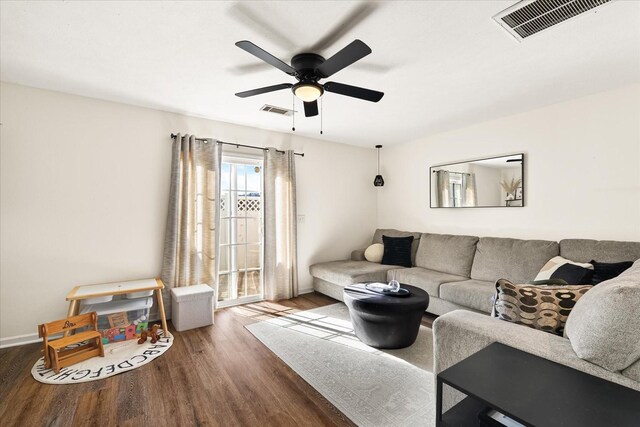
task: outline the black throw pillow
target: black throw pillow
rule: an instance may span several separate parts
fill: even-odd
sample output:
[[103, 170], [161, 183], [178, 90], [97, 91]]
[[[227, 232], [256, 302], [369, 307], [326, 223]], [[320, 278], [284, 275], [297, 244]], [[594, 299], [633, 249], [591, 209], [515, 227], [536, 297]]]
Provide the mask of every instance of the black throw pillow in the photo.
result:
[[593, 286], [607, 280], [613, 279], [632, 266], [633, 262], [631, 261], [615, 263], [603, 263], [592, 260], [590, 263], [594, 266], [594, 271], [591, 283]]
[[412, 267], [411, 258], [411, 249], [413, 240], [413, 236], [403, 237], [390, 237], [383, 235], [382, 237], [384, 248], [383, 256], [381, 264], [390, 265], [395, 265], [407, 267]]

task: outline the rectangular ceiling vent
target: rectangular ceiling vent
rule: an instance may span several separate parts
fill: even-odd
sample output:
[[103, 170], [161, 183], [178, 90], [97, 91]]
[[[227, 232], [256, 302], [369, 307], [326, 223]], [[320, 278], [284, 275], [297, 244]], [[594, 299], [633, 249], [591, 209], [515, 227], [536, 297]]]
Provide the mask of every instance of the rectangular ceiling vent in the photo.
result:
[[538, 33], [551, 27], [611, 2], [615, 0], [523, 0], [504, 10], [492, 18], [519, 41]]
[[293, 110], [287, 109], [282, 107], [278, 107], [266, 104], [260, 108], [260, 111], [268, 112], [285, 116], [290, 116], [293, 114]]

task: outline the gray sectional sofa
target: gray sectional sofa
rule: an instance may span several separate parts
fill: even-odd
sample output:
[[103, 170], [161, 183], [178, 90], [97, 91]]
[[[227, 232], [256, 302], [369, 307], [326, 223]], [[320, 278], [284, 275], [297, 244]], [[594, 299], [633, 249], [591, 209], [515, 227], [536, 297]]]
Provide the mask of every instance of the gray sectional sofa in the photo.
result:
[[559, 255], [574, 261], [588, 262], [594, 259], [600, 262], [616, 262], [640, 259], [640, 242], [623, 242], [570, 239], [559, 241], [533, 240], [410, 232], [388, 229], [377, 229], [371, 243], [382, 243], [382, 236], [400, 237], [413, 236], [412, 259], [413, 267], [408, 268], [369, 262], [364, 259], [364, 249], [353, 251], [350, 260], [333, 261], [315, 264], [310, 266], [314, 289], [341, 301], [343, 288], [353, 283], [368, 281], [388, 281], [394, 271], [399, 282], [415, 286], [425, 290], [431, 296], [427, 312], [439, 315], [461, 309], [487, 314], [491, 312], [496, 280], [504, 278], [516, 283], [526, 283], [533, 280], [547, 261]]
[[[525, 283], [534, 279], [541, 268], [552, 257], [559, 255], [576, 262], [618, 262], [639, 260], [629, 269], [628, 277], [618, 279], [636, 282], [640, 293], [640, 242], [624, 242], [569, 239], [560, 241], [528, 240], [405, 232], [396, 230], [376, 230], [372, 243], [382, 243], [382, 236], [414, 236], [413, 267], [407, 268], [377, 264], [364, 260], [363, 251], [354, 251], [350, 260], [314, 264], [310, 268], [316, 290], [342, 301], [342, 288], [351, 283], [362, 281], [385, 281], [395, 269], [398, 281], [422, 288], [430, 294], [430, 302], [427, 311], [441, 316], [434, 323], [434, 374], [444, 370], [494, 342], [498, 342], [633, 389], [640, 391], [640, 359], [621, 371], [612, 371], [578, 356], [570, 339], [487, 316], [491, 311], [496, 279], [505, 278], [517, 283]], [[634, 341], [637, 334], [628, 330], [637, 328], [639, 323], [635, 305], [640, 297], [634, 292], [634, 298], [625, 312], [617, 314], [628, 321], [611, 323], [609, 318], [598, 326], [587, 324], [586, 329], [599, 329], [596, 341], [606, 340], [611, 336]], [[443, 406], [445, 411], [465, 396], [445, 385]], [[587, 322], [593, 322], [598, 318], [595, 312], [593, 317], [587, 315]], [[596, 286], [608, 286], [618, 278]], [[640, 342], [635, 343], [636, 352], [640, 351]], [[610, 351], [621, 351], [614, 344]], [[615, 330], [603, 333], [603, 327]]]

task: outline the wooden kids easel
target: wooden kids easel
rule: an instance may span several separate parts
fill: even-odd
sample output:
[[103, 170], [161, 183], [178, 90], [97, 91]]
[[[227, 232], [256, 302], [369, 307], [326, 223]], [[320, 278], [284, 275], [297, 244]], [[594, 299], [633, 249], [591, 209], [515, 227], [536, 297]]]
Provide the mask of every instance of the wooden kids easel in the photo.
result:
[[[99, 356], [104, 357], [104, 352], [101, 335], [98, 331], [97, 324], [97, 316], [96, 312], [92, 312], [86, 314], [75, 316], [45, 324], [39, 325], [39, 336], [43, 338], [45, 367], [46, 369], [52, 368], [55, 373], [59, 373], [61, 368], [69, 366], [92, 357]], [[49, 341], [50, 336], [63, 332], [67, 333], [83, 327], [90, 328], [86, 331], [51, 341]], [[75, 344], [79, 344], [85, 341], [88, 343], [69, 349], [65, 347]]]

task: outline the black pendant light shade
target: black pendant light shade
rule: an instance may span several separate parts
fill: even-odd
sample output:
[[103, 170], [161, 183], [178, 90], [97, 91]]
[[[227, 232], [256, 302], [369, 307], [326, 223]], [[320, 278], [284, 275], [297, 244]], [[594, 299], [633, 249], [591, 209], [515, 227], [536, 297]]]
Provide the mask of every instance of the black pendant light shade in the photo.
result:
[[382, 145], [376, 145], [375, 147], [377, 150], [377, 174], [374, 179], [373, 183], [375, 187], [380, 187], [384, 186], [384, 180], [381, 174], [380, 175], [379, 162], [380, 158], [379, 156], [380, 152], [380, 148], [382, 148]]

